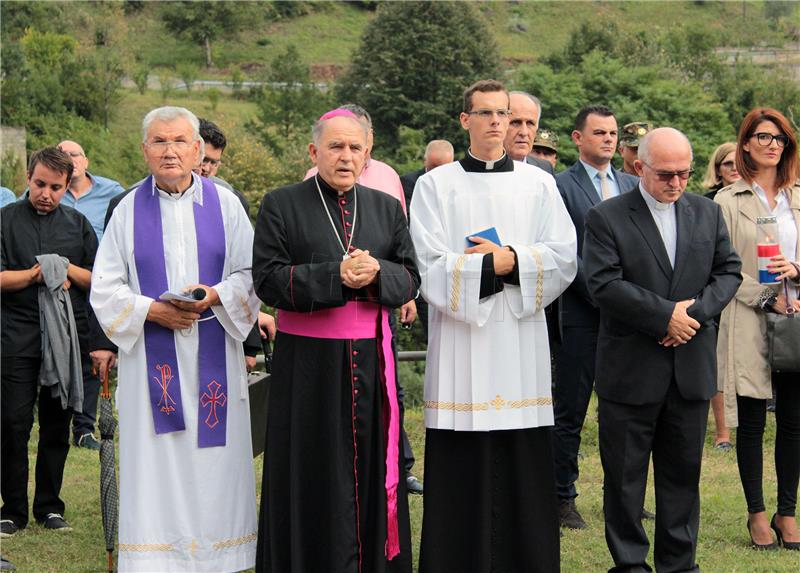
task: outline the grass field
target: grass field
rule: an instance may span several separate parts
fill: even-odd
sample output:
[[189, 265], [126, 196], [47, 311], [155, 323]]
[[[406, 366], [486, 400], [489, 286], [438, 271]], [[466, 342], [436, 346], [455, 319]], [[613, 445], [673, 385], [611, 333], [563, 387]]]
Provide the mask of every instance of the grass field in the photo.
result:
[[[73, 448], [68, 459], [62, 494], [67, 505], [67, 518], [75, 529], [70, 532], [49, 532], [34, 524], [2, 544], [2, 553], [15, 563], [21, 573], [83, 573], [104, 571], [105, 555], [99, 504], [99, 466], [97, 453]], [[796, 573], [800, 568], [800, 554], [786, 551], [763, 553], [749, 549], [745, 525], [746, 511], [737, 473], [735, 452], [724, 453], [711, 449], [713, 434], [707, 439], [703, 465], [701, 531], [697, 559], [705, 573]], [[597, 428], [593, 403], [584, 430], [578, 505], [590, 528], [580, 532], [566, 531], [562, 540], [562, 572], [567, 573], [597, 573], [607, 570], [612, 564], [604, 542], [602, 511], [602, 477], [597, 442]], [[424, 479], [424, 430], [421, 410], [417, 409], [406, 413], [406, 424], [417, 458], [416, 473]], [[768, 418], [765, 491], [767, 508], [774, 508], [776, 488], [771, 444], [774, 440], [774, 416]], [[413, 548], [415, 559], [418, 553], [423, 505], [423, 497], [410, 496]], [[262, 460], [260, 456], [254, 463], [257, 485], [260, 489]], [[645, 506], [651, 510], [656, 507], [651, 482]], [[35, 452], [35, 440], [30, 447], [32, 476]], [[653, 522], [645, 522], [651, 541], [653, 534]]]

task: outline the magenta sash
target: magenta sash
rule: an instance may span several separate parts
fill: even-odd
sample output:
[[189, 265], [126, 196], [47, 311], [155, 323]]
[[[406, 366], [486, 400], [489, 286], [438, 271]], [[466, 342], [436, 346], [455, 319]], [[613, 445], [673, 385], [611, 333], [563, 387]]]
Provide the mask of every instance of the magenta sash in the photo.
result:
[[381, 342], [379, 358], [381, 379], [386, 398], [383, 407], [383, 423], [385, 442], [385, 465], [386, 469], [385, 486], [387, 509], [387, 538], [385, 544], [385, 556], [389, 561], [399, 554], [399, 535], [397, 509], [397, 490], [399, 478], [399, 407], [396, 389], [396, 368], [391, 344], [392, 336], [388, 318], [389, 310], [376, 303], [360, 302], [348, 302], [345, 306], [320, 310], [308, 313], [280, 310], [278, 316], [278, 330], [288, 334], [316, 338], [349, 340], [378, 338]]

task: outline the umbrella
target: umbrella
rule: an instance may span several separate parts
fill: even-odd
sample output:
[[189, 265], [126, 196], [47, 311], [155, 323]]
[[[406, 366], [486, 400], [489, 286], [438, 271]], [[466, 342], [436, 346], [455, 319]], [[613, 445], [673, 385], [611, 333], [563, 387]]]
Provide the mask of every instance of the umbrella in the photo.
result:
[[114, 573], [114, 560], [113, 556], [117, 534], [119, 498], [116, 477], [114, 437], [117, 422], [113, 415], [111, 395], [108, 386], [108, 368], [102, 368], [101, 373], [103, 388], [101, 394], [100, 411], [98, 427], [101, 435], [100, 452], [99, 451], [101, 469], [100, 476], [100, 497], [103, 523], [108, 561], [108, 573]]

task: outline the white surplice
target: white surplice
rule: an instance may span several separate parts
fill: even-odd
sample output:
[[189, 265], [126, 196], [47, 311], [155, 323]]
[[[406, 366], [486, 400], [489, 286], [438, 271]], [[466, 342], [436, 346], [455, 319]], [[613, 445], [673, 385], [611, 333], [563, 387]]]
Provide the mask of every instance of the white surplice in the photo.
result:
[[[515, 161], [511, 172], [467, 172], [458, 161], [437, 168], [421, 176], [416, 185], [411, 213], [411, 233], [417, 254], [422, 281], [421, 290], [430, 307], [429, 336], [425, 382], [425, 422], [427, 428], [472, 431], [521, 429], [552, 425], [551, 366], [544, 307], [557, 298], [576, 276], [576, 232], [551, 176], [533, 166]], [[483, 254], [465, 254], [466, 237], [495, 226], [501, 242], [516, 251], [520, 282], [519, 286], [507, 284], [501, 292], [479, 299]]]
[[[118, 384], [116, 399], [119, 417], [120, 487], [119, 571], [144, 572], [233, 572], [255, 566], [257, 523], [246, 372], [242, 343], [256, 320], [259, 302], [253, 291], [251, 268], [253, 229], [239, 201], [230, 191], [217, 185], [225, 231], [226, 255], [222, 281], [214, 286], [222, 303], [211, 308], [226, 332], [227, 382], [228, 386], [226, 446], [198, 448], [198, 356], [199, 338], [197, 324], [190, 332], [178, 331], [175, 336], [185, 430], [159, 435], [155, 433], [147, 381], [144, 324], [152, 299], [141, 295], [133, 251], [134, 194], [130, 193], [115, 209], [98, 251], [92, 278], [91, 302], [102, 328], [119, 349]], [[180, 196], [159, 191], [165, 258], [169, 288], [173, 293], [198, 282], [197, 244], [194, 223], [193, 202], [202, 203], [202, 188], [199, 177], [194, 176], [194, 186]]]

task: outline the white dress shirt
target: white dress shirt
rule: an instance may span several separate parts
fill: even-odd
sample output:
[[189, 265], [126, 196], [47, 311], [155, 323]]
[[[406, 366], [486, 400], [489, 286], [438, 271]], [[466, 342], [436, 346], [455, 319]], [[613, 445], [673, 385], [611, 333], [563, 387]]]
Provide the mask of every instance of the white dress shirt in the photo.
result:
[[677, 244], [677, 235], [676, 212], [674, 203], [663, 203], [658, 201], [644, 189], [643, 185], [640, 183], [639, 188], [658, 229], [669, 258], [671, 265], [674, 269]]

